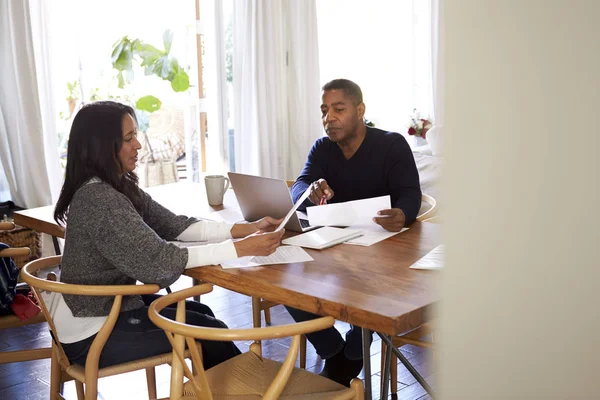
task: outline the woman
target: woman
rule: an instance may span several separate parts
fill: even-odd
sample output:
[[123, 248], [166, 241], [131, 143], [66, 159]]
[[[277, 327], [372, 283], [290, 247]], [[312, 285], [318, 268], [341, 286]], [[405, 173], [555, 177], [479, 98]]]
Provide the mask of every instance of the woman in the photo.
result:
[[[157, 284], [164, 288], [177, 280], [186, 268], [219, 263], [236, 257], [272, 254], [279, 245], [283, 232], [272, 232], [280, 221], [267, 217], [254, 223], [230, 224], [195, 220], [184, 216], [177, 216], [154, 201], [138, 187], [138, 179], [134, 171], [141, 146], [137, 138], [137, 123], [134, 111], [131, 107], [116, 102], [104, 101], [86, 105], [76, 115], [70, 132], [65, 181], [53, 216], [60, 225], [67, 222], [64, 252], [62, 259], [61, 282], [94, 285], [127, 285], [138, 281]], [[146, 314], [148, 306], [155, 296], [128, 296], [123, 299], [120, 316], [100, 356], [100, 368], [115, 364], [169, 352], [171, 347], [163, 331], [153, 325]], [[89, 348], [112, 306], [112, 297], [64, 295], [55, 299], [51, 310], [63, 348], [71, 362], [84, 365]], [[238, 354], [240, 350], [231, 342], [204, 342], [202, 346], [204, 364], [207, 369]], [[224, 323], [216, 319], [208, 306], [188, 301], [186, 322], [200, 326], [227, 328]], [[222, 243], [182, 248], [165, 241], [198, 241], [220, 239]], [[175, 308], [164, 310], [165, 316], [175, 319]], [[235, 243], [230, 238], [244, 238]]]

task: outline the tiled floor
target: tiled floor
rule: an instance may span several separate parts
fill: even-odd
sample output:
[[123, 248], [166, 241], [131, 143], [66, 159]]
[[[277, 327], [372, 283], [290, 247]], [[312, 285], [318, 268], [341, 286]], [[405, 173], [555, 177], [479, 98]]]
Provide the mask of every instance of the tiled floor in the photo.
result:
[[[33, 400], [49, 398], [49, 360], [35, 361], [0, 365], [0, 400]], [[230, 328], [252, 328], [251, 302], [249, 297], [216, 287], [213, 292], [202, 297], [202, 302], [210, 306], [218, 317], [227, 323]], [[147, 399], [146, 379], [143, 370], [113, 377], [99, 379], [99, 399], [105, 400], [120, 399]], [[41, 326], [30, 326], [0, 331], [0, 351], [49, 346], [50, 336], [45, 324]], [[398, 367], [398, 399], [416, 399], [423, 400], [431, 398], [400, 363]], [[430, 384], [435, 385], [428, 350], [412, 346], [404, 346], [401, 351]], [[379, 399], [381, 342], [376, 336], [371, 348], [373, 399]], [[263, 342], [263, 356], [280, 361], [283, 360], [288, 350], [289, 338]], [[168, 397], [169, 391], [170, 366], [157, 367], [158, 397]], [[322, 361], [309, 343], [307, 351], [307, 370], [319, 373], [323, 365]], [[294, 322], [282, 305], [271, 309], [272, 323], [275, 325]], [[67, 382], [64, 388], [65, 399], [76, 399], [74, 382]], [[173, 286], [174, 290], [191, 285], [190, 278], [183, 277]], [[343, 332], [349, 329], [348, 324], [338, 321], [335, 326]], [[243, 352], [247, 351], [249, 343], [243, 342], [237, 344]]]

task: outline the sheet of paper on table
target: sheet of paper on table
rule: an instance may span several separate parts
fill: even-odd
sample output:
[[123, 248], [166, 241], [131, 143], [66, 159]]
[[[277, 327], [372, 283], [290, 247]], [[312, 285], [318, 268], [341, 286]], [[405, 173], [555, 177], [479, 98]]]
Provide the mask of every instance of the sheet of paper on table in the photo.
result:
[[311, 226], [339, 226], [343, 227], [360, 226], [374, 224], [372, 220], [377, 214], [378, 211], [391, 208], [391, 200], [389, 195], [379, 197], [317, 206], [307, 207], [307, 214]]
[[390, 232], [386, 230], [376, 223], [372, 222], [371, 224], [365, 225], [354, 225], [345, 229], [354, 229], [362, 231], [363, 235], [345, 242], [343, 244], [347, 244], [363, 246], [370, 246], [374, 244], [396, 235], [410, 229], [406, 227], [398, 232]]
[[243, 257], [226, 261], [220, 264], [224, 269], [235, 268], [245, 268], [263, 265], [280, 264], [286, 264], [300, 262], [304, 262], [315, 261], [305, 250], [300, 247], [294, 246], [281, 246], [272, 254], [264, 257], [256, 256]]
[[442, 269], [444, 265], [445, 253], [445, 248], [443, 244], [436, 247], [416, 262], [409, 268], [413, 269], [436, 270]]

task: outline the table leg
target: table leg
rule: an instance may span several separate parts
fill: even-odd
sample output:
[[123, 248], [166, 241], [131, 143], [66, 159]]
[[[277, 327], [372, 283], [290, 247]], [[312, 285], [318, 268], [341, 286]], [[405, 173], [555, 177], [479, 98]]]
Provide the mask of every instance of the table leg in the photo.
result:
[[58, 238], [54, 236], [52, 236], [53, 246], [54, 244], [55, 255], [61, 255], [61, 252], [58, 240]]
[[370, 352], [371, 334], [370, 330], [366, 328], [362, 328], [363, 344], [363, 364], [365, 387], [365, 400], [372, 400], [372, 388], [371, 373]]
[[435, 391], [431, 387], [420, 374], [412, 365], [400, 351], [399, 349], [394, 346], [390, 338], [385, 335], [379, 334], [380, 337], [393, 352], [402, 363], [409, 371], [433, 399], [434, 399]]
[[382, 372], [382, 386], [381, 399], [388, 399], [388, 394], [390, 375], [392, 348], [393, 346], [386, 345], [386, 350], [384, 356], [382, 353], [382, 357], [384, 357], [384, 369]]

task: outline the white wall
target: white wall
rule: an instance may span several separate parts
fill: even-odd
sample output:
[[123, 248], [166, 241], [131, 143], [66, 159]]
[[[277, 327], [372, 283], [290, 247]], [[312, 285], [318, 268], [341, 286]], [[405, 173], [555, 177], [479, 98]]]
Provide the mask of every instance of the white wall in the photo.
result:
[[446, 109], [447, 155], [445, 188], [448, 214], [445, 227], [448, 250], [441, 311], [441, 343], [439, 383], [445, 399], [600, 399], [598, 364], [600, 360], [600, 304], [599, 300], [600, 256], [599, 179], [600, 175], [598, 117], [600, 110], [600, 1], [503, 0], [499, 1], [445, 0], [446, 53]]

